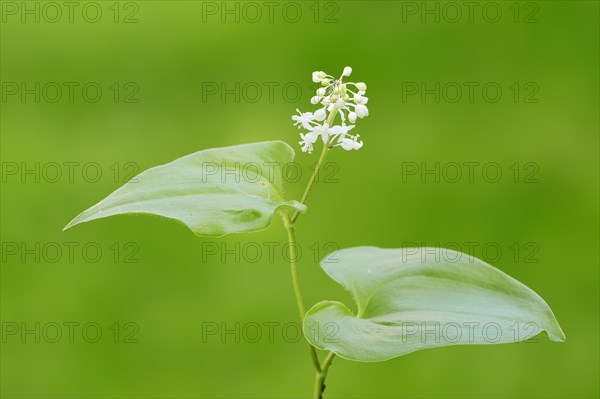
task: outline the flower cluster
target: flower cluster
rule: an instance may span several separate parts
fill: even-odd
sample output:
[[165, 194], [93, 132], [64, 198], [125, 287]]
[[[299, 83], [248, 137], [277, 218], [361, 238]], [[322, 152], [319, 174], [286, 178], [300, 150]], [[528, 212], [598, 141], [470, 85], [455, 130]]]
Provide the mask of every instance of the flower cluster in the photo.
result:
[[[315, 105], [319, 104], [323, 106], [316, 111], [303, 113], [297, 109], [298, 115], [291, 116], [295, 126], [301, 129], [305, 129], [307, 133], [300, 133], [302, 150], [304, 152], [312, 153], [314, 143], [321, 137], [323, 143], [331, 148], [339, 146], [345, 150], [358, 150], [363, 146], [363, 142], [358, 140], [359, 134], [352, 135], [348, 132], [354, 128], [356, 120], [368, 116], [368, 110], [367, 105], [368, 99], [365, 95], [367, 87], [365, 83], [344, 82], [343, 78], [351, 75], [352, 67], [345, 67], [340, 78], [336, 79], [322, 71], [313, 72], [312, 77], [313, 83], [320, 83], [321, 87], [316, 91], [316, 95], [311, 98], [311, 103]], [[342, 124], [333, 125], [338, 113]]]

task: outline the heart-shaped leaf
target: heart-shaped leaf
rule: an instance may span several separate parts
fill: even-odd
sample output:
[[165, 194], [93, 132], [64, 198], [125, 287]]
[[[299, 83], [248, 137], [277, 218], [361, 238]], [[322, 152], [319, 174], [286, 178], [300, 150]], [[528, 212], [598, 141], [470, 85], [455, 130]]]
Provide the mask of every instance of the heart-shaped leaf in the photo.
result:
[[256, 231], [267, 227], [270, 223], [273, 213], [282, 206], [304, 211], [306, 207], [296, 201], [283, 201], [283, 169], [294, 159], [294, 150], [282, 141], [269, 141], [200, 151], [183, 157], [169, 163], [146, 170], [98, 203], [80, 214], [64, 228], [67, 229], [77, 224], [114, 215], [130, 213], [153, 214], [181, 221], [196, 234], [202, 236], [222, 236], [230, 233]]
[[351, 293], [357, 305], [356, 315], [341, 302], [324, 301], [315, 305], [306, 313], [303, 332], [311, 344], [317, 348], [329, 350], [346, 359], [365, 362], [382, 361], [423, 349], [462, 344], [493, 344], [519, 342], [532, 337], [545, 330], [552, 341], [564, 341], [565, 337], [551, 310], [542, 298], [526, 286], [497, 269], [472, 256], [442, 248], [383, 249], [374, 247], [356, 247], [335, 252], [320, 263], [327, 274]]

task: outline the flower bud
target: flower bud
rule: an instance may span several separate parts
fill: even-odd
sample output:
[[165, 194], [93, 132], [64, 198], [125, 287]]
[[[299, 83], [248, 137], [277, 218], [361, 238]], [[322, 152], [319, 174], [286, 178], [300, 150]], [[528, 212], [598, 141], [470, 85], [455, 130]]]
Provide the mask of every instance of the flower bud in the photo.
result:
[[361, 104], [357, 104], [359, 105], [356, 105], [355, 110], [356, 113], [359, 118], [363, 118], [367, 116], [368, 116], [368, 109], [365, 105]]
[[327, 86], [331, 83], [331, 80], [329, 79], [323, 79], [321, 82], [322, 86], [326, 87]]
[[350, 76], [352, 72], [352, 68], [348, 66], [346, 67], [345, 67], [343, 71], [343, 75], [341, 76]]
[[354, 102], [357, 104], [361, 104], [363, 100], [363, 99], [362, 95], [358, 94], [355, 94], [353, 98]]
[[354, 143], [351, 139], [345, 138], [344, 139], [340, 141], [342, 142], [340, 144], [343, 149], [347, 151], [351, 151], [354, 147]]
[[357, 89], [360, 91], [366, 91], [367, 89], [367, 87], [365, 83], [364, 82], [360, 82], [356, 84]]
[[321, 71], [316, 71], [312, 73], [312, 79], [314, 83], [318, 83], [322, 81], [326, 76], [325, 72]]
[[357, 118], [357, 114], [355, 112], [351, 112], [348, 114], [348, 118], [350, 122], [350, 123], [354, 124], [355, 123]]
[[320, 101], [320, 97], [318, 96], [313, 96], [310, 101], [312, 102], [310, 103], [314, 105], [319, 103]]
[[326, 93], [326, 89], [323, 87], [319, 88], [316, 92], [317, 96], [324, 97]]
[[314, 113], [314, 115], [317, 121], [323, 121], [326, 117], [326, 113], [325, 108], [321, 108]]

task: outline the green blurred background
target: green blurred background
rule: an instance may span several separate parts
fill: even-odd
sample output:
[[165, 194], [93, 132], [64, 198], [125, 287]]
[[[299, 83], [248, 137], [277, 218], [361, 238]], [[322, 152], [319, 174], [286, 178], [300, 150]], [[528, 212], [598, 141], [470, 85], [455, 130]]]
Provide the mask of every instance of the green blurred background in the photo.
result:
[[[44, 2], [2, 2], [1, 38], [2, 265], [1, 270], [1, 395], [8, 398], [168, 398], [306, 397], [312, 392], [313, 376], [305, 344], [294, 339], [296, 329], [282, 327], [298, 321], [287, 262], [281, 250], [286, 234], [277, 218], [268, 230], [216, 240], [198, 238], [177, 223], [149, 217], [119, 216], [60, 231], [70, 219], [120, 186], [132, 171], [145, 169], [201, 149], [279, 138], [293, 145], [304, 174], [301, 180], [287, 185], [288, 199], [299, 198], [316, 155], [299, 153], [298, 132], [289, 119], [296, 109], [312, 110], [310, 72], [321, 69], [337, 76], [345, 65], [354, 67], [353, 80], [368, 82], [370, 116], [356, 125], [366, 145], [359, 152], [332, 151], [328, 179], [316, 185], [309, 200], [309, 212], [298, 221], [297, 234], [302, 249], [301, 280], [308, 306], [324, 298], [352, 302], [314, 263], [335, 246], [374, 245], [384, 247], [419, 245], [455, 246], [482, 258], [533, 288], [551, 305], [568, 338], [564, 344], [551, 343], [542, 335], [535, 342], [510, 345], [453, 347], [419, 352], [383, 363], [363, 364], [335, 359], [328, 380], [328, 397], [493, 398], [598, 398], [599, 350], [599, 219], [598, 210], [599, 7], [597, 1], [478, 2], [471, 19], [463, 3], [379, 1], [275, 2], [271, 20], [265, 3], [180, 1], [76, 2], [71, 21], [68, 7], [58, 2], [62, 16]], [[476, 82], [471, 102], [466, 92], [455, 102], [451, 83]], [[439, 81], [441, 96], [406, 93], [414, 84], [433, 88]], [[464, 166], [456, 183], [450, 167], [478, 161], [472, 180]], [[491, 82], [503, 92], [495, 103], [482, 93], [482, 87]], [[206, 325], [235, 330], [241, 335], [206, 335]], [[233, 88], [239, 83], [239, 102], [232, 93], [221, 98], [220, 84]], [[238, 260], [222, 251], [238, 245], [243, 256]], [[254, 323], [263, 325], [259, 342], [252, 342]], [[55, 102], [54, 82], [63, 88], [62, 98]], [[441, 178], [420, 172], [438, 166]], [[71, 102], [65, 81], [77, 85]], [[91, 102], [97, 84], [103, 91], [97, 102]], [[64, 323], [78, 323], [71, 338]], [[86, 325], [103, 329], [94, 344], [95, 328], [82, 331]], [[269, 322], [274, 324], [273, 343], [267, 337]], [[214, 96], [205, 90], [216, 84], [220, 92]], [[503, 176], [490, 183], [498, 166]], [[256, 246], [264, 249], [254, 263]], [[54, 340], [58, 323], [63, 335]], [[418, 174], [405, 173], [416, 165]]]

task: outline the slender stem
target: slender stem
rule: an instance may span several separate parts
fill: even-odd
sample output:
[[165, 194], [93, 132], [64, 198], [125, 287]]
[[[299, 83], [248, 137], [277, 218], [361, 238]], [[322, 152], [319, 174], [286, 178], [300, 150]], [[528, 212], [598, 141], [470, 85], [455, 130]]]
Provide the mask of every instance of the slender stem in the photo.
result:
[[[283, 212], [283, 217], [284, 225], [287, 231], [288, 236], [290, 264], [291, 270], [292, 282], [296, 300], [301, 322], [303, 321], [306, 312], [300, 287], [297, 266], [297, 257], [295, 233], [294, 228], [287, 214]], [[315, 348], [309, 344], [309, 349], [312, 361], [317, 373], [321, 373], [321, 368]]]
[[327, 356], [323, 362], [321, 366], [321, 371], [316, 373], [316, 378], [314, 395], [314, 399], [322, 399], [324, 390], [326, 386], [325, 381], [329, 367], [330, 366], [335, 355], [333, 352], [329, 352]]
[[[288, 236], [289, 252], [292, 282], [298, 309], [301, 322], [303, 320], [306, 312], [302, 294], [299, 282], [297, 263], [297, 253], [295, 233], [294, 227], [287, 213], [282, 213], [283, 220]], [[322, 364], [320, 364], [316, 350], [313, 346], [309, 344], [309, 350], [312, 362], [316, 372], [316, 376], [314, 396], [315, 399], [321, 399], [325, 388], [325, 381], [329, 367], [335, 355], [333, 352], [329, 352]]]
[[[321, 168], [324, 160], [329, 150], [329, 141], [325, 139], [323, 148], [317, 163], [303, 194], [300, 201], [301, 204], [305, 204], [307, 200], [309, 194]], [[331, 112], [327, 121], [328, 126], [331, 126], [333, 122], [338, 111], [337, 106], [334, 106]], [[300, 214], [300, 213], [297, 209], [291, 219], [292, 226], [295, 223]]]
[[325, 374], [327, 373], [328, 369], [332, 362], [334, 357], [335, 357], [335, 353], [331, 352], [329, 352], [322, 365], [321, 366], [321, 372]]
[[[303, 321], [306, 312], [299, 283], [297, 261], [296, 240], [295, 235], [294, 224], [301, 213], [297, 210], [290, 219], [286, 212], [282, 212], [282, 217], [288, 236], [290, 262], [292, 281], [298, 309], [301, 321]], [[309, 349], [311, 357], [316, 373], [316, 378], [314, 396], [315, 399], [322, 399], [322, 395], [325, 388], [325, 381], [328, 369], [335, 355], [333, 352], [329, 352], [324, 360], [323, 364], [320, 364], [316, 350], [313, 346], [309, 344]], [[305, 204], [312, 187], [315, 182], [324, 160], [329, 150], [329, 144], [328, 139], [325, 139], [323, 149], [318, 161], [301, 198], [300, 204]], [[337, 106], [334, 106], [327, 121], [328, 126], [331, 126], [338, 112]]]
[[[306, 187], [303, 195], [300, 201], [301, 204], [305, 204], [308, 196], [315, 181], [322, 166], [324, 160], [329, 150], [328, 143], [324, 143], [323, 149], [313, 172]], [[292, 225], [296, 221], [300, 214], [300, 211], [296, 210], [294, 214], [291, 219]]]

